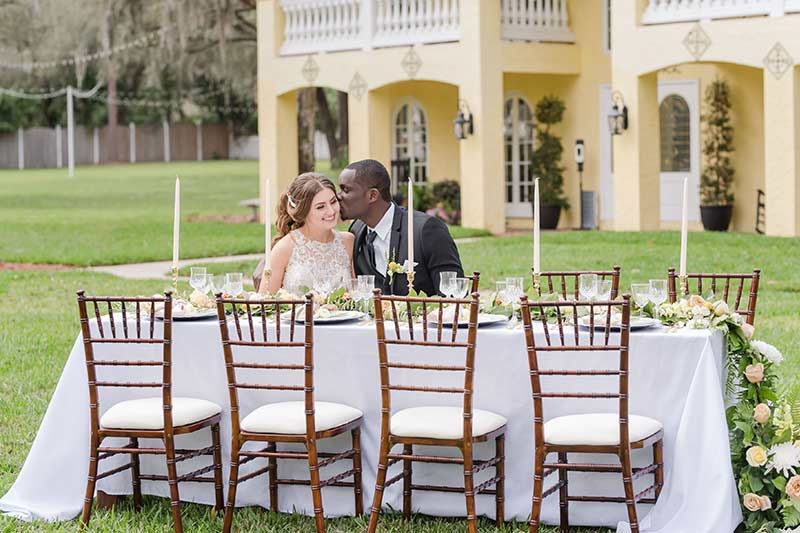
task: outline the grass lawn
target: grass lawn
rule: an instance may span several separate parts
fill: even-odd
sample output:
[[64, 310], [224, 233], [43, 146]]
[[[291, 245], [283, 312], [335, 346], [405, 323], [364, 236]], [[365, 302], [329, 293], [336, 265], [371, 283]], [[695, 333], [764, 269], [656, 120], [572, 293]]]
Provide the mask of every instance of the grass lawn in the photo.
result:
[[[77, 168], [73, 178], [68, 178], [66, 169], [2, 170], [0, 176], [0, 262], [58, 263], [83, 266], [140, 262], [171, 259], [173, 202], [175, 176], [180, 175], [182, 194], [181, 257], [186, 258], [252, 253], [263, 250], [263, 229], [259, 224], [229, 223], [221, 218], [233, 215], [245, 220], [251, 209], [239, 206], [239, 201], [258, 196], [257, 162], [253, 161], [207, 161], [202, 162], [146, 163], [127, 165], [82, 166]], [[485, 231], [454, 228], [455, 237], [485, 235]]]

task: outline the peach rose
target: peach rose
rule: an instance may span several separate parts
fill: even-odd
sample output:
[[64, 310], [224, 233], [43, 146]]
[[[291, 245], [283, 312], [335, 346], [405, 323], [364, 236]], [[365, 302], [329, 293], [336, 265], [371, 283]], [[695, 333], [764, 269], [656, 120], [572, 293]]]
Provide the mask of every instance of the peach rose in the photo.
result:
[[754, 334], [754, 326], [750, 324], [746, 323], [745, 323], [741, 325], [743, 332], [746, 339], [752, 339], [752, 338]]
[[745, 376], [747, 380], [751, 383], [760, 383], [764, 378], [764, 365], [761, 363], [757, 363], [755, 364], [747, 365], [745, 372]]
[[761, 510], [763, 511], [768, 510], [772, 508], [772, 504], [770, 498], [767, 496], [760, 496]]
[[761, 501], [759, 496], [753, 493], [746, 493], [743, 498], [743, 504], [749, 511], [754, 512], [761, 510]]
[[705, 301], [701, 296], [697, 295], [691, 295], [688, 300], [688, 305], [691, 306], [703, 306], [705, 305]]
[[763, 425], [767, 422], [770, 416], [771, 412], [769, 406], [763, 403], [761, 403], [755, 406], [753, 416], [756, 422]]
[[753, 467], [757, 467], [762, 466], [767, 463], [767, 453], [762, 447], [758, 446], [751, 446], [746, 452], [746, 459], [749, 465]]
[[796, 475], [789, 479], [786, 485], [785, 490], [788, 497], [793, 500], [800, 500], [800, 475]]

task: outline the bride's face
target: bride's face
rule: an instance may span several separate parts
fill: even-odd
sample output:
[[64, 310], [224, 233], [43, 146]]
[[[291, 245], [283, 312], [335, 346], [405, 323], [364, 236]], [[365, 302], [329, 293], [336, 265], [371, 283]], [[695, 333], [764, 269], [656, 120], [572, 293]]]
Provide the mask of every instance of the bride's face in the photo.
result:
[[322, 229], [333, 229], [339, 221], [340, 207], [338, 199], [334, 191], [325, 188], [314, 196], [309, 212], [306, 218], [306, 224], [315, 228]]

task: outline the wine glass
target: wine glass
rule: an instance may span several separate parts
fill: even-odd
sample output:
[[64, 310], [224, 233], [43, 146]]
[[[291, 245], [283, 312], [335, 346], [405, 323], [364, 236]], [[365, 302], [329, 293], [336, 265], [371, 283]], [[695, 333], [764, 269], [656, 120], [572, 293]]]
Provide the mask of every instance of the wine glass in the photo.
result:
[[224, 291], [232, 297], [235, 298], [239, 296], [243, 291], [243, 273], [227, 273]]
[[363, 295], [362, 299], [364, 306], [364, 311], [367, 319], [369, 316], [369, 303], [373, 296], [373, 291], [375, 287], [375, 275], [359, 275], [357, 278], [361, 294]]
[[205, 267], [190, 267], [190, 278], [189, 282], [192, 287], [196, 290], [204, 294], [208, 291], [208, 282], [207, 271]]
[[442, 295], [446, 297], [450, 296], [450, 297], [454, 296], [456, 288], [456, 284], [457, 272], [451, 271], [441, 272], [440, 277], [439, 290]]
[[208, 285], [214, 294], [221, 293], [225, 292], [226, 280], [226, 276], [222, 274], [217, 275], [208, 275], [207, 277]]
[[659, 306], [667, 300], [667, 281], [662, 279], [651, 279], [649, 282], [650, 292], [649, 299], [654, 303], [655, 307], [656, 319], [659, 319]]
[[597, 287], [597, 299], [601, 301], [609, 301], [611, 298], [612, 280], [599, 280]]
[[471, 286], [471, 279], [467, 278], [456, 278], [453, 286], [452, 287], [452, 296], [459, 299], [462, 299], [466, 297], [468, 293]]
[[580, 298], [583, 300], [591, 301], [598, 295], [598, 274], [587, 273], [589, 274], [579, 274], [579, 288]]
[[520, 298], [524, 293], [524, 278], [518, 277], [508, 277], [505, 282], [506, 284], [506, 289], [509, 294], [509, 297], [514, 301]]
[[501, 305], [505, 306], [508, 305], [508, 301], [507, 282], [505, 281], [496, 281], [496, 292], [497, 294], [496, 299], [500, 301]]
[[631, 289], [636, 305], [639, 306], [639, 317], [640, 319], [644, 318], [644, 308], [649, 301], [650, 297], [650, 283], [635, 283], [631, 285]]

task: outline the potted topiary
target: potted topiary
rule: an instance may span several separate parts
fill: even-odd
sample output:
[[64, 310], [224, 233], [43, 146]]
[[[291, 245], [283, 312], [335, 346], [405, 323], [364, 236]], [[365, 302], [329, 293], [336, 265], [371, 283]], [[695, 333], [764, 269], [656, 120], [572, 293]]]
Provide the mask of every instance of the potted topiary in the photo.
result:
[[704, 128], [703, 152], [705, 160], [700, 185], [701, 209], [701, 217], [704, 228], [711, 231], [727, 231], [731, 221], [734, 198], [732, 190], [734, 171], [731, 161], [731, 154], [734, 150], [733, 145], [733, 131], [730, 114], [730, 91], [728, 83], [724, 79], [717, 78], [706, 88], [704, 102], [707, 111], [702, 117]]
[[565, 110], [565, 105], [562, 99], [555, 96], [545, 96], [535, 105], [535, 113], [536, 145], [531, 158], [531, 166], [532, 176], [540, 178], [539, 188], [540, 192], [540, 225], [542, 229], [555, 229], [558, 225], [561, 209], [569, 209], [569, 204], [563, 193], [563, 173], [564, 169], [560, 164], [563, 151], [560, 137], [556, 136], [551, 130], [554, 125], [562, 121]]

